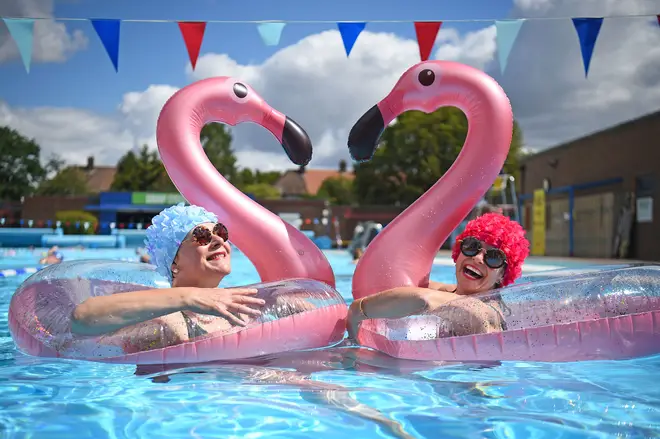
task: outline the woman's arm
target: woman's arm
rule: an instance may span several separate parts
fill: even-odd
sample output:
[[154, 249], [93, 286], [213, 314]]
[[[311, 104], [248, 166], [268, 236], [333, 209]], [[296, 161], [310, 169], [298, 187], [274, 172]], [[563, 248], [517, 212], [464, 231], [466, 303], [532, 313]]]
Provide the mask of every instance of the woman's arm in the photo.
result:
[[410, 287], [397, 287], [354, 301], [349, 308], [347, 323], [349, 336], [355, 338], [359, 324], [365, 319], [391, 318], [400, 318], [432, 310], [450, 301], [459, 298], [456, 294], [428, 288]]
[[187, 308], [186, 295], [188, 288], [169, 288], [167, 289], [156, 289], [117, 293], [112, 295], [92, 297], [79, 304], [73, 311], [71, 321], [71, 332], [78, 335], [95, 336], [110, 333], [122, 328], [176, 312]]

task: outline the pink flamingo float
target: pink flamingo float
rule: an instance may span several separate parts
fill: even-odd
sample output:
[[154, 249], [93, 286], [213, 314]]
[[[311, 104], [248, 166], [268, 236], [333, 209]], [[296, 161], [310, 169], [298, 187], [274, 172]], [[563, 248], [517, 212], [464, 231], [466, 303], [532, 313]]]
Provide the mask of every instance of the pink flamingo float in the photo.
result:
[[[312, 309], [283, 316], [267, 315], [234, 332], [212, 333], [181, 344], [124, 354], [122, 336], [114, 334], [101, 337], [78, 337], [69, 333], [69, 318], [75, 306], [91, 296], [112, 294], [155, 286], [153, 270], [143, 264], [121, 265], [112, 262], [74, 261], [47, 268], [25, 281], [13, 297], [9, 312], [9, 324], [12, 336], [22, 351], [37, 356], [73, 358], [105, 362], [139, 364], [182, 364], [246, 358], [301, 349], [323, 347], [340, 341], [345, 333], [346, 303], [336, 290], [333, 270], [322, 251], [304, 234], [236, 189], [211, 164], [200, 142], [200, 131], [206, 123], [217, 121], [233, 125], [243, 122], [257, 123], [270, 131], [282, 145], [290, 159], [299, 166], [310, 162], [312, 151], [311, 142], [303, 129], [292, 120], [271, 107], [249, 86], [232, 78], [220, 77], [199, 81], [181, 89], [170, 98], [162, 109], [157, 126], [157, 139], [162, 160], [173, 182], [188, 201], [215, 213], [231, 231], [232, 241], [254, 264], [263, 282], [256, 285], [267, 304], [272, 297], [296, 300], [306, 299]], [[130, 333], [130, 338], [141, 337], [146, 329], [138, 327]]]
[[[353, 279], [353, 297], [357, 299], [394, 287], [405, 286], [427, 287], [433, 262], [441, 245], [487, 191], [502, 168], [510, 147], [514, 117], [507, 96], [494, 79], [479, 70], [459, 63], [442, 61], [426, 61], [413, 66], [404, 73], [389, 94], [361, 117], [350, 132], [348, 144], [352, 157], [360, 162], [370, 159], [375, 151], [379, 137], [387, 125], [406, 110], [419, 110], [429, 113], [443, 106], [456, 106], [468, 117], [469, 128], [465, 143], [454, 164], [428, 191], [383, 229], [369, 245], [357, 265]], [[473, 361], [510, 360], [560, 361], [624, 358], [660, 352], [660, 267], [624, 267], [624, 268], [513, 286], [498, 290], [513, 313], [507, 319], [508, 331], [456, 337], [411, 339], [406, 327], [437, 327], [442, 324], [439, 317], [428, 315], [393, 320], [381, 319], [363, 321], [358, 334], [358, 342], [398, 358], [422, 360]]]

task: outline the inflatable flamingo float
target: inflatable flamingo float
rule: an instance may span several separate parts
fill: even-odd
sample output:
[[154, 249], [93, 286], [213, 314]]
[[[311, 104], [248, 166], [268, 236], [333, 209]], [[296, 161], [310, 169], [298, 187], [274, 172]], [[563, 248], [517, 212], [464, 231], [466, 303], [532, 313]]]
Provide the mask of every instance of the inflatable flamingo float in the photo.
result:
[[157, 139], [161, 158], [170, 177], [182, 195], [192, 204], [199, 205], [216, 214], [232, 232], [232, 241], [254, 264], [263, 282], [276, 281], [293, 278], [305, 278], [318, 280], [334, 287], [335, 283], [333, 270], [322, 251], [304, 234], [275, 214], [266, 209], [230, 184], [215, 168], [208, 159], [200, 143], [200, 131], [207, 122], [219, 121], [232, 125], [243, 122], [253, 122], [265, 127], [275, 136], [295, 164], [305, 165], [311, 160], [312, 150], [311, 143], [305, 131], [292, 120], [271, 107], [248, 85], [226, 76], [198, 81], [180, 90], [171, 97], [161, 111], [157, 125]]
[[[249, 121], [263, 126], [275, 136], [295, 164], [304, 165], [310, 161], [312, 152], [311, 142], [303, 129], [292, 120], [271, 107], [248, 85], [226, 76], [199, 81], [180, 90], [171, 97], [162, 109], [157, 126], [157, 137], [161, 158], [173, 182], [188, 201], [212, 211], [231, 230], [232, 242], [254, 263], [263, 283], [255, 285], [266, 304], [261, 317], [244, 327], [227, 332], [208, 334], [180, 344], [136, 352], [127, 352], [130, 339], [158, 336], [161, 330], [146, 322], [128, 330], [99, 337], [71, 335], [69, 319], [74, 308], [89, 297], [160, 287], [154, 268], [143, 264], [127, 264], [105, 261], [73, 261], [46, 268], [25, 281], [13, 297], [9, 312], [9, 324], [12, 336], [21, 350], [31, 355], [72, 358], [117, 363], [146, 364], [182, 364], [246, 358], [294, 350], [323, 347], [340, 341], [344, 336], [347, 305], [336, 289], [333, 270], [321, 250], [305, 235], [233, 187], [210, 163], [200, 143], [200, 131], [205, 124], [214, 121], [236, 124]], [[301, 301], [307, 304], [302, 310], [290, 311]]]
[[[413, 316], [401, 319], [376, 319], [363, 321], [357, 336], [360, 343], [403, 359], [463, 361], [516, 360], [560, 361], [624, 358], [660, 352], [660, 266], [626, 267], [511, 286], [497, 291], [512, 311], [507, 320], [508, 331], [456, 337], [438, 337], [447, 322], [434, 315]], [[406, 110], [434, 111], [442, 106], [457, 106], [467, 115], [469, 128], [465, 143], [455, 162], [440, 180], [379, 233], [369, 245], [356, 267], [352, 292], [355, 299], [400, 286], [428, 287], [431, 267], [440, 247], [490, 187], [504, 164], [512, 139], [513, 117], [508, 98], [497, 82], [481, 71], [458, 63], [442, 61], [426, 61], [413, 66], [404, 73], [389, 94], [361, 117], [351, 130], [348, 141], [349, 150], [355, 161], [369, 160], [375, 151], [379, 137], [387, 125]], [[473, 297], [488, 298], [487, 294]]]

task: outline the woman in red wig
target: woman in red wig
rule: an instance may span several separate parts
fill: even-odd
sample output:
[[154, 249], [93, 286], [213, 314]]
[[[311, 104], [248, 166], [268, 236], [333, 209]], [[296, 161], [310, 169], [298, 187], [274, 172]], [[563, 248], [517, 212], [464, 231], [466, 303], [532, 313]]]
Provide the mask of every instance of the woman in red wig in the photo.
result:
[[529, 243], [520, 224], [499, 213], [487, 213], [468, 222], [464, 231], [458, 236], [453, 248], [452, 257], [455, 263], [457, 284], [446, 284], [430, 281], [428, 288], [412, 287], [398, 287], [354, 301], [349, 308], [347, 324], [350, 338], [355, 338], [360, 323], [365, 320], [382, 318], [395, 319], [417, 314], [435, 314], [450, 322], [451, 327], [446, 335], [455, 336], [506, 330], [506, 314], [508, 310], [497, 293], [481, 299], [464, 297], [497, 289], [511, 284], [521, 276], [523, 263], [529, 254]]

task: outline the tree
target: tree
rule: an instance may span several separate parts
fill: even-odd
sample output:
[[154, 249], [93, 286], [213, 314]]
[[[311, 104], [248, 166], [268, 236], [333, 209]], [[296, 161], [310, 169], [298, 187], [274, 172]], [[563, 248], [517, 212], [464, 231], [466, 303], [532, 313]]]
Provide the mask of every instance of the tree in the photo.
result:
[[158, 151], [149, 151], [147, 144], [142, 147], [137, 153], [131, 150], [122, 157], [121, 157], [117, 165], [117, 170], [110, 189], [120, 191], [147, 191], [176, 192], [175, 188], [166, 172], [157, 152]]
[[243, 189], [244, 193], [253, 195], [257, 199], [263, 200], [264, 199], [277, 199], [281, 198], [281, 194], [279, 190], [275, 187], [269, 184], [265, 183], [256, 183], [245, 186]]
[[[436, 183], [451, 166], [459, 154], [467, 135], [468, 122], [463, 112], [454, 107], [443, 107], [428, 115], [419, 111], [409, 111], [399, 116], [396, 124], [389, 126], [383, 133], [379, 147], [371, 160], [355, 166], [354, 190], [357, 201], [362, 204], [382, 204], [409, 205]], [[514, 171], [519, 161], [522, 138], [519, 127], [515, 124], [511, 147], [504, 169]]]
[[232, 141], [232, 137], [223, 124], [219, 123], [209, 123], [203, 127], [200, 136], [200, 141], [204, 149], [209, 160], [213, 165], [227, 180], [233, 184], [237, 183], [238, 170], [236, 165], [237, 159], [231, 145]]
[[353, 187], [353, 181], [344, 177], [329, 177], [323, 181], [317, 193], [316, 198], [327, 199], [332, 205], [350, 205], [354, 203], [355, 197]]
[[342, 174], [346, 172], [347, 170], [347, 164], [346, 160], [342, 159], [339, 162], [339, 172]]
[[280, 178], [282, 174], [278, 171], [269, 171], [263, 172], [256, 169], [255, 175], [256, 183], [261, 183], [265, 184], [274, 185]]
[[42, 180], [46, 173], [40, 162], [40, 146], [33, 140], [25, 137], [15, 130], [8, 127], [0, 127], [0, 200], [20, 201], [22, 197], [32, 194], [38, 183]]
[[65, 195], [63, 196], [85, 195], [89, 193], [87, 182], [87, 178], [83, 170], [77, 167], [70, 166], [60, 170], [53, 178], [44, 180], [39, 186], [35, 192], [39, 195], [50, 196]]
[[236, 182], [231, 182], [237, 187], [245, 192], [245, 188], [250, 185], [259, 184], [274, 185], [281, 176], [281, 173], [277, 171], [271, 171], [263, 172], [258, 170], [254, 171], [249, 168], [244, 168], [237, 172]]

